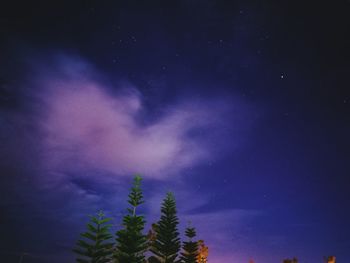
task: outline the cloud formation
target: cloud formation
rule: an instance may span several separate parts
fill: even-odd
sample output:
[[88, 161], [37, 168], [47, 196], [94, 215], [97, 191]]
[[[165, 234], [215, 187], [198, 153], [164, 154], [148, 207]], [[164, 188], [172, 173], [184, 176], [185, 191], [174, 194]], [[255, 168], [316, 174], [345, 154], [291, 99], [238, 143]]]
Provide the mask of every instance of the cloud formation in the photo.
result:
[[[117, 88], [109, 86], [88, 76], [97, 74], [90, 69], [86, 70], [82, 61], [70, 61], [71, 69], [67, 70], [67, 60], [64, 68], [57, 66], [55, 73], [50, 72], [49, 77], [43, 78], [39, 84], [46, 88], [41, 89], [39, 97], [45, 112], [40, 122], [40, 129], [44, 135], [43, 144], [47, 153], [45, 162], [52, 169], [63, 167], [78, 167], [102, 169], [117, 175], [129, 175], [137, 172], [155, 178], [160, 179], [169, 175], [178, 174], [182, 169], [196, 165], [201, 161], [210, 159], [217, 149], [209, 148], [218, 144], [215, 137], [220, 129], [224, 130], [224, 123], [223, 118], [230, 108], [229, 104], [222, 101], [196, 101], [186, 100], [164, 108], [163, 114], [146, 124], [139, 121], [139, 116], [145, 112], [142, 103], [142, 96], [133, 88]], [[121, 89], [123, 92], [114, 92]]]

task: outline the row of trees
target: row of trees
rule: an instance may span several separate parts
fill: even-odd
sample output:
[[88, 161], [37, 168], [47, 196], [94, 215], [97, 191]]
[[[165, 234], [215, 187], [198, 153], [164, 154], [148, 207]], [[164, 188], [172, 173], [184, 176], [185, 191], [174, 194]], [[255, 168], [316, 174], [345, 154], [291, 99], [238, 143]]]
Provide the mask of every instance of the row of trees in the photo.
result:
[[147, 235], [144, 234], [145, 222], [145, 218], [137, 213], [137, 209], [144, 201], [141, 186], [141, 177], [136, 176], [132, 187], [128, 196], [128, 202], [130, 206], [127, 210], [127, 214], [123, 218], [123, 228], [117, 231], [114, 238], [110, 232], [112, 225], [110, 224], [111, 218], [106, 218], [102, 211], [96, 215], [91, 217], [90, 221], [87, 225], [87, 231], [81, 234], [82, 239], [78, 240], [77, 246], [73, 251], [78, 254], [77, 262], [84, 263], [186, 263], [206, 263], [208, 249], [202, 241], [195, 241], [196, 233], [195, 228], [189, 227], [185, 230], [186, 241], [181, 242], [178, 228], [179, 220], [177, 216], [176, 204], [175, 199], [172, 193], [168, 193], [164, 199], [161, 208], [161, 216], [158, 222], [152, 225], [152, 228]]

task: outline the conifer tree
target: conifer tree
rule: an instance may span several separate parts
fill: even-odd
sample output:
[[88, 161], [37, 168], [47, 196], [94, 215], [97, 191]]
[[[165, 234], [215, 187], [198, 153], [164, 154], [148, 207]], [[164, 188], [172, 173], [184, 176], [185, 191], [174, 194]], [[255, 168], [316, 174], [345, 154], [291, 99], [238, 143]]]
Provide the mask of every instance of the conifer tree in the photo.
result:
[[157, 224], [154, 227], [155, 237], [151, 244], [150, 251], [154, 254], [149, 260], [153, 262], [168, 263], [173, 263], [178, 262], [177, 259], [181, 246], [178, 229], [179, 220], [178, 220], [176, 208], [176, 204], [174, 196], [172, 193], [167, 193], [162, 205], [161, 210], [161, 217]]
[[193, 240], [193, 239], [196, 235], [196, 233], [195, 228], [191, 227], [188, 227], [186, 230], [185, 234], [188, 239], [188, 241], [183, 242], [183, 251], [181, 254], [181, 263], [196, 263], [199, 253], [198, 242]]
[[85, 239], [78, 240], [77, 244], [77, 248], [72, 250], [80, 256], [75, 260], [80, 263], [106, 263], [111, 261], [113, 250], [113, 243], [108, 241], [113, 237], [109, 232], [111, 225], [107, 224], [111, 219], [104, 216], [103, 212], [99, 212], [96, 216], [91, 216], [90, 222], [87, 225], [88, 230], [80, 235]]
[[124, 263], [143, 263], [145, 258], [144, 253], [147, 247], [147, 241], [146, 236], [142, 233], [144, 229], [145, 221], [143, 216], [137, 215], [136, 210], [138, 206], [144, 203], [143, 198], [141, 187], [141, 180], [142, 180], [140, 176], [136, 176], [134, 179], [134, 183], [132, 187], [128, 196], [129, 198], [128, 203], [132, 206], [127, 209], [128, 213], [123, 219], [123, 229], [117, 231], [116, 236], [116, 241], [117, 241], [115, 258], [117, 262]]

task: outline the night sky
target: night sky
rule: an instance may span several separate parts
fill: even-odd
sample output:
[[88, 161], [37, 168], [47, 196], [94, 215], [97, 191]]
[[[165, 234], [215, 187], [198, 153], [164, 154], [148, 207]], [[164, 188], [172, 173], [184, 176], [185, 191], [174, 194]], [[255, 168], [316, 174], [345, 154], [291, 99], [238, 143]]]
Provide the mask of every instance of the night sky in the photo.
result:
[[45, 1], [34, 3], [27, 1], [1, 4], [0, 12], [0, 261], [6, 263], [18, 262], [21, 253], [26, 252], [23, 263], [74, 263], [74, 255], [71, 251], [89, 216], [101, 209], [114, 218], [114, 229], [119, 229], [125, 209], [128, 191], [135, 173], [143, 174], [143, 186], [146, 203], [141, 207], [149, 225], [158, 219], [160, 202], [168, 190], [175, 193], [182, 230], [189, 222], [197, 228], [198, 238], [204, 239], [210, 250], [209, 263], [247, 262], [252, 258], [257, 263], [279, 263], [285, 258], [298, 257], [301, 263], [322, 263], [323, 256], [336, 255], [339, 262], [348, 262], [350, 255], [350, 139], [350, 1], [206, 1], [180, 0], [173, 1]]

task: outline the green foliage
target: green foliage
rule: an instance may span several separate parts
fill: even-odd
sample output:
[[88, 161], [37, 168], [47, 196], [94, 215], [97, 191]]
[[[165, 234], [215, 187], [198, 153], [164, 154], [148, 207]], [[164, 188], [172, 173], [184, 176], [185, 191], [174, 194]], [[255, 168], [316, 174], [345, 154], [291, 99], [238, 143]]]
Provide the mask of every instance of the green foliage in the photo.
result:
[[136, 214], [136, 209], [139, 205], [143, 203], [143, 196], [141, 188], [141, 180], [142, 180], [140, 176], [136, 176], [134, 179], [134, 184], [130, 191], [128, 203], [132, 206], [127, 209], [128, 213], [123, 219], [123, 229], [117, 231], [116, 236], [116, 241], [117, 241], [115, 258], [117, 262], [124, 263], [143, 263], [145, 258], [144, 253], [147, 248], [147, 241], [146, 236], [142, 233], [144, 229], [145, 222], [144, 217]]
[[181, 259], [181, 263], [196, 263], [199, 252], [198, 242], [197, 241], [193, 241], [193, 239], [196, 235], [196, 233], [195, 228], [191, 227], [187, 227], [185, 234], [187, 238], [188, 236], [188, 240], [189, 241], [183, 242], [183, 251], [180, 258]]
[[180, 251], [181, 245], [179, 234], [177, 227], [179, 223], [177, 215], [175, 198], [172, 193], [167, 193], [162, 205], [161, 210], [161, 217], [157, 224], [153, 227], [155, 234], [154, 240], [151, 240], [150, 245], [150, 250], [154, 255], [148, 259], [153, 262], [172, 263], [177, 262], [177, 258]]
[[[143, 234], [145, 223], [144, 216], [137, 214], [137, 208], [144, 203], [141, 185], [142, 178], [136, 175], [128, 197], [128, 202], [130, 206], [127, 210], [127, 214], [123, 218], [122, 224], [123, 228], [116, 232], [116, 245], [109, 241], [112, 237], [109, 232], [111, 225], [107, 224], [111, 219], [105, 217], [102, 211], [96, 215], [91, 217], [90, 221], [87, 225], [87, 231], [80, 235], [84, 238], [77, 241], [77, 248], [72, 250], [79, 255], [76, 261], [80, 263], [175, 263], [197, 263], [197, 261], [200, 251], [198, 242], [193, 240], [196, 236], [196, 232], [194, 228], [188, 227], [185, 234], [188, 239], [182, 246], [182, 251], [180, 254], [181, 245], [181, 241], [179, 237], [178, 227], [179, 221], [177, 215], [176, 202], [173, 194], [168, 192], [164, 199], [161, 208], [161, 216], [158, 222], [152, 225], [152, 229], [147, 236]], [[145, 258], [146, 252], [151, 254], [147, 261]], [[205, 261], [207, 253], [207, 246], [205, 252]]]
[[109, 232], [111, 225], [107, 223], [112, 219], [106, 218], [102, 212], [100, 212], [95, 216], [91, 216], [90, 222], [87, 225], [87, 231], [81, 234], [83, 239], [77, 241], [77, 247], [73, 251], [80, 256], [75, 260], [80, 263], [106, 263], [111, 261], [113, 250], [113, 243], [108, 241], [113, 237]]
[[132, 207], [134, 209], [130, 210], [127, 211], [131, 212], [134, 215], [136, 211], [136, 207], [144, 203], [143, 198], [142, 190], [141, 187], [141, 183], [142, 179], [140, 176], [136, 175], [134, 178], [134, 183], [128, 196], [129, 198], [128, 202]]

